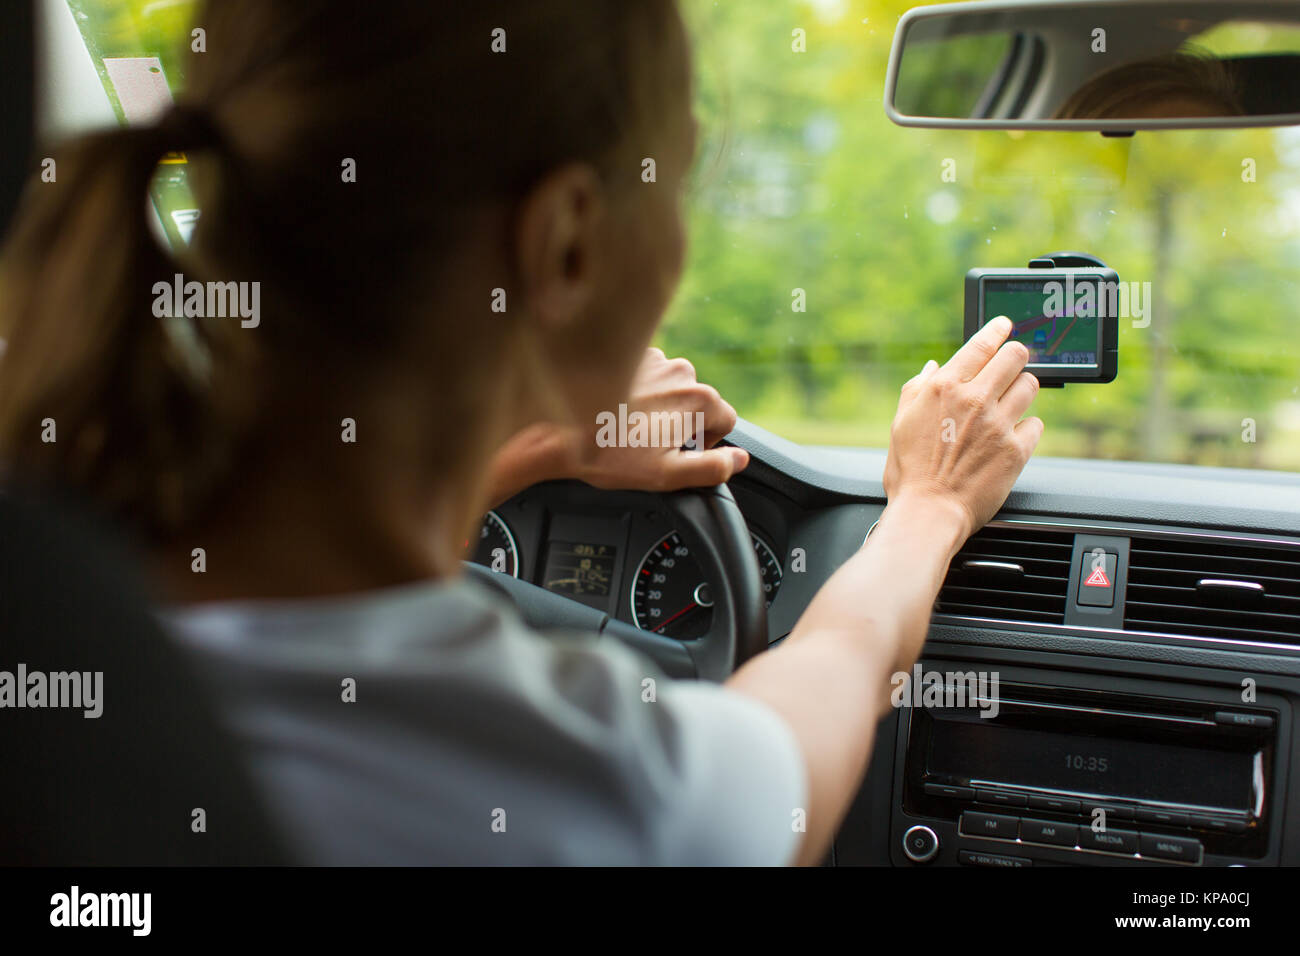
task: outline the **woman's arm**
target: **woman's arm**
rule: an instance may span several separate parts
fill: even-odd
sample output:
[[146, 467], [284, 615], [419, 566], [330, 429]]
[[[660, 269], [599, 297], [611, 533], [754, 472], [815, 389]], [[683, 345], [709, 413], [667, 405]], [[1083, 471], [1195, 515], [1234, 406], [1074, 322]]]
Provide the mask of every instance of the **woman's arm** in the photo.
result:
[[806, 831], [797, 862], [812, 864], [822, 859], [860, 783], [870, 756], [876, 724], [887, 711], [891, 675], [909, 669], [923, 646], [932, 605], [952, 556], [971, 533], [983, 525], [1001, 505], [1042, 434], [1042, 422], [1035, 418], [1020, 420], [1038, 390], [1037, 380], [1023, 369], [1029, 356], [1023, 344], [1005, 342], [1012, 324], [1005, 319], [988, 324], [941, 369], [932, 363], [904, 386], [892, 432], [884, 483], [889, 502], [869, 542], [838, 570], [820, 590], [783, 645], [748, 662], [728, 680], [728, 687], [764, 701], [788, 721], [804, 753], [809, 783]]
[[492, 462], [488, 480], [489, 494], [489, 507], [495, 507], [532, 485], [545, 481], [573, 477], [575, 469], [571, 435], [568, 429], [551, 424], [537, 424], [524, 429], [511, 438], [498, 452]]
[[783, 645], [748, 662], [728, 682], [729, 687], [761, 699], [788, 720], [803, 750], [809, 781], [808, 827], [796, 862], [813, 865], [821, 860], [861, 782], [872, 748], [876, 725], [888, 708], [890, 675], [909, 669], [923, 642], [931, 607], [950, 559], [965, 539], [965, 519], [944, 502], [914, 496], [891, 501], [871, 536], [869, 546], [863, 547], [826, 582]]

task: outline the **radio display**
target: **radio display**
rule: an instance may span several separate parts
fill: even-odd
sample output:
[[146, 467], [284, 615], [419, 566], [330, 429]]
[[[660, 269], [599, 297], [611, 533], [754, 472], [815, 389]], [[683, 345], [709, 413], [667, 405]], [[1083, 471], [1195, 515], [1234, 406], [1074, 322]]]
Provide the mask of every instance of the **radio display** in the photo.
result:
[[1255, 754], [1249, 750], [1220, 750], [1177, 742], [1065, 733], [996, 723], [976, 717], [951, 719], [935, 714], [926, 763], [927, 773], [976, 783], [1009, 784], [1034, 789], [1243, 811], [1251, 809]]

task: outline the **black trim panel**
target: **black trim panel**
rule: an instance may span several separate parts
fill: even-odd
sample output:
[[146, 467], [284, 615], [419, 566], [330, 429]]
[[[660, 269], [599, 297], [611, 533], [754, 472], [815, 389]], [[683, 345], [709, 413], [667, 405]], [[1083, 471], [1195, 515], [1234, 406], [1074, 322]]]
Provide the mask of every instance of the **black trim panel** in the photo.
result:
[[[1300, 473], [1178, 465], [1048, 458], [1035, 458], [1029, 463], [1004, 506], [1006, 514], [1167, 524], [1190, 528], [1300, 535]], [[846, 500], [885, 500], [881, 478], [886, 458], [885, 450], [800, 446], [742, 419], [727, 440], [749, 451], [754, 461], [743, 474], [749, 480], [765, 485], [806, 507]]]

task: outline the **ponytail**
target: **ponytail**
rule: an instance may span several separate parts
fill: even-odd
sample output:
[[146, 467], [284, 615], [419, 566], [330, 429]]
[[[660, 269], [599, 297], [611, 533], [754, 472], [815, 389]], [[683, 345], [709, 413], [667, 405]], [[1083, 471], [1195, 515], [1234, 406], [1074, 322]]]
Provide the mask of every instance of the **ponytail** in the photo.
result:
[[[192, 351], [188, 358], [175, 333], [154, 315], [152, 285], [170, 279], [180, 268], [155, 240], [149, 224], [148, 188], [159, 159], [170, 150], [212, 148], [219, 142], [213, 125], [192, 109], [176, 109], [161, 125], [105, 131], [82, 139], [57, 156], [50, 182], [32, 182], [0, 262], [0, 338], [7, 342], [0, 360], [0, 464], [12, 479], [46, 485], [87, 498], [149, 534], [164, 535], [192, 519], [229, 467], [235, 419], [247, 420], [246, 400], [221, 394]], [[210, 352], [219, 343], [208, 330], [195, 329]]]
[[[491, 209], [509, 208], [554, 169], [575, 161], [593, 166], [621, 191], [642, 189], [637, 171], [666, 96], [684, 102], [690, 75], [674, 0], [498, 0], [494, 4], [381, 2], [378, 9], [348, 0], [204, 0], [198, 14], [212, 52], [189, 60], [185, 95], [191, 103], [220, 105], [220, 132], [197, 106], [173, 111], [159, 125], [115, 130], [83, 139], [58, 156], [54, 181], [31, 184], [9, 245], [0, 254], [0, 411], [0, 472], [80, 495], [162, 544], [208, 521], [244, 490], [231, 480], [235, 467], [267, 471], [316, 447], [330, 464], [338, 452], [334, 409], [369, 397], [409, 362], [412, 345], [445, 359], [434, 371], [445, 400], [470, 405], [503, 344], [503, 327], [436, 310], [427, 301], [479, 219]], [[170, 149], [189, 153], [201, 216], [190, 244], [172, 255], [156, 244], [145, 199], [158, 161]], [[152, 290], [180, 274], [214, 288], [257, 278], [260, 326], [218, 317], [158, 318]], [[494, 53], [488, 41], [509, 23], [509, 55]]]

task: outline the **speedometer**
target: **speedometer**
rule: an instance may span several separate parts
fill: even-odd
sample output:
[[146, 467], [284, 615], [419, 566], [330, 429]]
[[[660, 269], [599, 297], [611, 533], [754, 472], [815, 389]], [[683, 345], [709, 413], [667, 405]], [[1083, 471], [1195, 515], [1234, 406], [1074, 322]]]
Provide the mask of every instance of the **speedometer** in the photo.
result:
[[[679, 639], [694, 639], [708, 633], [712, 618], [713, 595], [702, 571], [678, 533], [674, 531], [657, 542], [642, 559], [635, 573], [631, 595], [631, 605], [634, 622], [643, 629]], [[750, 531], [760, 570], [766, 603], [769, 607], [779, 588], [784, 571], [771, 546]]]
[[519, 554], [514, 538], [507, 524], [495, 511], [489, 511], [483, 520], [478, 539], [474, 544], [473, 561], [494, 571], [518, 577], [519, 569]]

